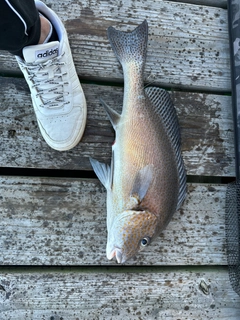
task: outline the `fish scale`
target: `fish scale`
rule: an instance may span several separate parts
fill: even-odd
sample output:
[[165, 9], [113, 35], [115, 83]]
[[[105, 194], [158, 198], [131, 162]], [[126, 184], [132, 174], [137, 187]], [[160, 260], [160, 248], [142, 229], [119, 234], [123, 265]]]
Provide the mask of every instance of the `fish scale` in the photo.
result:
[[107, 190], [107, 221], [108, 237], [106, 250], [108, 259], [116, 258], [117, 262], [123, 263], [135, 255], [153, 241], [167, 225], [171, 219], [175, 211], [179, 208], [185, 197], [186, 191], [186, 176], [180, 148], [180, 133], [178, 121], [175, 109], [168, 93], [162, 89], [151, 87], [144, 89], [143, 74], [146, 56], [148, 28], [147, 22], [145, 21], [131, 32], [121, 32], [112, 27], [108, 27], [108, 37], [114, 52], [123, 67], [124, 81], [124, 90], [123, 107], [121, 115], [113, 110], [102, 101], [115, 131], [115, 142], [112, 148], [112, 156], [111, 167], [100, 163], [96, 160], [90, 159], [91, 163], [96, 174]]

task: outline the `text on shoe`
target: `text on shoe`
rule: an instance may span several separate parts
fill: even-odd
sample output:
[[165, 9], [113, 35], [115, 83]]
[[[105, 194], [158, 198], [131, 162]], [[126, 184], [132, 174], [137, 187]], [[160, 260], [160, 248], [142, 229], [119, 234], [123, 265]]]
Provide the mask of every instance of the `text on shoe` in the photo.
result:
[[36, 59], [46, 58], [49, 57], [57, 56], [58, 54], [58, 48], [59, 47], [48, 50], [42, 50], [36, 51]]

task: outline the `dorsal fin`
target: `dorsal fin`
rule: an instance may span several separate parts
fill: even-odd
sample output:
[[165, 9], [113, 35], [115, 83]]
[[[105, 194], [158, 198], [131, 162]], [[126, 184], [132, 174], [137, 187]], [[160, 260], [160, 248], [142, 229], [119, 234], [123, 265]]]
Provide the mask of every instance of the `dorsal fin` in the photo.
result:
[[116, 129], [116, 127], [120, 119], [121, 115], [116, 112], [116, 111], [112, 109], [101, 99], [100, 100], [106, 111], [110, 121], [111, 122], [114, 129]]
[[174, 151], [177, 164], [178, 175], [179, 181], [179, 189], [177, 209], [178, 210], [185, 198], [187, 185], [186, 184], [186, 176], [184, 164], [181, 153], [181, 141], [180, 130], [177, 116], [176, 111], [171, 98], [169, 94], [166, 90], [156, 87], [146, 87], [145, 91], [152, 104], [154, 112], [159, 115], [163, 122], [165, 126], [167, 131]]

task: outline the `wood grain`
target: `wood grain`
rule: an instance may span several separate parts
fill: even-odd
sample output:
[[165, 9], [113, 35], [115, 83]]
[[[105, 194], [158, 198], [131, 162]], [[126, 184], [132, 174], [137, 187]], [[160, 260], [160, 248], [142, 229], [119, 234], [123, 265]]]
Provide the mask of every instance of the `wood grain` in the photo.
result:
[[[145, 76], [146, 81], [154, 81], [157, 85], [204, 90], [231, 91], [228, 36], [227, 23], [227, 10], [220, 8], [199, 5], [195, 5], [178, 2], [149, 0], [145, 1], [102, 1], [94, 0], [88, 1], [84, 0], [80, 1], [68, 0], [64, 1], [45, 1], [59, 16], [63, 21], [67, 30], [74, 59], [78, 74], [81, 78], [99, 80], [123, 82], [122, 70], [111, 48], [106, 35], [106, 29], [110, 26], [114, 26], [124, 31], [131, 31], [146, 18], [149, 24], [149, 32], [148, 51]], [[6, 73], [20, 73], [19, 69], [14, 58], [4, 52], [0, 52], [0, 71]]]
[[[38, 129], [27, 84], [23, 79], [9, 78], [0, 78], [0, 114], [0, 167], [35, 168], [77, 170], [92, 170], [89, 160], [89, 156], [104, 162], [109, 162], [111, 155], [111, 146], [114, 140], [114, 133], [105, 111], [99, 100], [100, 97], [113, 108], [120, 112], [123, 98], [123, 88], [114, 86], [107, 86], [83, 84], [83, 88], [85, 93], [88, 107], [87, 125], [83, 139], [78, 146], [67, 152], [60, 153], [50, 148], [43, 139]], [[178, 113], [182, 136], [182, 148], [187, 174], [191, 175], [220, 176], [235, 176], [234, 161], [233, 128], [230, 96], [172, 91], [172, 95]]]
[[[116, 261], [108, 261], [105, 252], [107, 236], [106, 223], [106, 193], [104, 188], [98, 180], [45, 178], [1, 177], [0, 184], [1, 206], [0, 210], [1, 222], [0, 229], [1, 265], [116, 265]], [[188, 196], [182, 208], [177, 212], [164, 232], [144, 251], [128, 262], [128, 264], [141, 265], [226, 265], [225, 221], [224, 214], [226, 186], [210, 185], [188, 184]]]
[[[106, 35], [106, 30], [110, 25], [125, 31], [131, 31], [146, 18], [149, 24], [148, 53], [144, 78], [146, 83], [170, 89], [177, 110], [182, 136], [182, 148], [187, 174], [195, 176], [227, 177], [235, 175], [229, 55], [226, 0], [143, 1], [135, 0], [112, 1], [104, 0], [79, 1], [71, 0], [62, 1], [44, 0], [61, 18], [67, 30], [76, 68], [81, 81], [88, 80], [83, 86], [88, 106], [87, 126], [82, 140], [77, 147], [67, 152], [58, 152], [50, 148], [43, 140], [38, 128], [26, 82], [22, 78], [18, 78], [21, 73], [14, 57], [0, 50], [0, 127], [0, 238], [0, 320], [52, 320], [117, 319], [236, 320], [240, 319], [240, 298], [231, 288], [228, 276], [225, 231], [225, 203], [226, 185], [189, 183], [187, 198], [166, 229], [146, 250], [122, 266], [107, 260], [105, 250], [107, 237], [106, 224], [106, 191], [97, 179], [14, 176], [4, 176], [6, 167], [8, 175], [11, 168], [26, 168], [25, 173], [31, 168], [44, 169], [54, 169], [57, 175], [63, 170], [73, 176], [83, 174], [81, 170], [92, 171], [89, 161], [90, 156], [104, 162], [110, 161], [114, 132], [103, 108], [100, 104], [99, 97], [120, 113], [123, 97], [123, 76], [121, 67], [113, 53]], [[38, 170], [40, 175], [47, 171]]]
[[47, 320], [112, 319], [190, 319], [202, 319], [206, 320], [219, 319], [223, 320], [227, 319], [236, 320], [240, 318], [240, 298], [231, 290], [226, 269], [220, 268], [209, 270], [162, 269], [158, 270], [129, 270], [123, 269], [115, 271], [111, 270], [92, 271], [90, 268], [84, 271], [78, 270], [74, 271], [68, 270], [53, 272], [44, 271], [5, 272], [0, 275], [0, 319], [16, 320], [16, 314], [18, 320], [28, 320], [32, 319]]

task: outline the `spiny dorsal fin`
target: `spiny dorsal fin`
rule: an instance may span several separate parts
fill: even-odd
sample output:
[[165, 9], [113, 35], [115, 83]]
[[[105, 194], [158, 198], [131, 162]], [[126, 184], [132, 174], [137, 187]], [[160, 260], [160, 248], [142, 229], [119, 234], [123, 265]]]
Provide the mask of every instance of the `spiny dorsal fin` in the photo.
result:
[[106, 111], [111, 123], [112, 123], [113, 128], [116, 129], [116, 127], [119, 121], [120, 121], [121, 115], [116, 112], [116, 111], [112, 109], [101, 99], [100, 100]]

